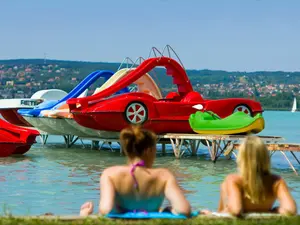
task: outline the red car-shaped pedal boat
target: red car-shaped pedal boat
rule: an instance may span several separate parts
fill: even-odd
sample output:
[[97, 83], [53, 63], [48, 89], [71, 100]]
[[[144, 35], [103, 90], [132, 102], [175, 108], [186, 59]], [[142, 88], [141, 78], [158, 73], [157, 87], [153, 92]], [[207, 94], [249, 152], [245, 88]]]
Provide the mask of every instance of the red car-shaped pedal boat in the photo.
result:
[[35, 142], [36, 137], [40, 134], [39, 133], [38, 131], [33, 129], [20, 127], [9, 123], [4, 120], [0, 119], [0, 157], [6, 157], [15, 154], [23, 154], [27, 152]]
[[[131, 124], [143, 124], [144, 128], [152, 130], [158, 134], [165, 133], [193, 133], [188, 121], [189, 116], [198, 110], [205, 111], [211, 111], [217, 114], [222, 118], [227, 117], [237, 110], [254, 115], [263, 111], [260, 103], [249, 99], [237, 98], [214, 100], [203, 99], [199, 93], [194, 91], [189, 79], [184, 69], [178, 62], [171, 58], [165, 57], [150, 58], [141, 63], [138, 67], [113, 85], [95, 95], [83, 98], [69, 99], [67, 102], [75, 119], [80, 125], [98, 130], [111, 131], [119, 131]], [[164, 99], [158, 99], [147, 93], [138, 92], [121, 94], [112, 96], [112, 94], [131, 84], [145, 74], [157, 66], [165, 66], [167, 75], [173, 77], [173, 83], [177, 85], [178, 92], [170, 92]]]

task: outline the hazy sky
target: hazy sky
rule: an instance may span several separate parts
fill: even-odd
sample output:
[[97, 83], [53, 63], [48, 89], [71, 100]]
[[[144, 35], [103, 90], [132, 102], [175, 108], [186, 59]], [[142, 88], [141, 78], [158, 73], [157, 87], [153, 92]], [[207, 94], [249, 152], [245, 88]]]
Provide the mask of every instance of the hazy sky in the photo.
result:
[[121, 62], [126, 56], [134, 58], [140, 56], [147, 57], [152, 46], [162, 48], [169, 43], [178, 53], [186, 68], [199, 69], [220, 69], [234, 71], [275, 70], [300, 71], [300, 0], [104, 0], [0, 0], [0, 59], [19, 58], [43, 58], [45, 51], [48, 58], [55, 59], [93, 61]]

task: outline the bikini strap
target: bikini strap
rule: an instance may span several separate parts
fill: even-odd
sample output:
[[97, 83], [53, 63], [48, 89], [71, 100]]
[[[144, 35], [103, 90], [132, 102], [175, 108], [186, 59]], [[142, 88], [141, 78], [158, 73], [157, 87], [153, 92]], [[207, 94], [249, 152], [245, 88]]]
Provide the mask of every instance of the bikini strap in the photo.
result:
[[137, 190], [138, 189], [138, 185], [137, 180], [134, 174], [134, 172], [136, 168], [136, 167], [141, 166], [139, 167], [143, 167], [145, 166], [145, 162], [142, 160], [137, 163], [132, 165], [131, 171], [130, 172], [134, 180], [134, 186]]

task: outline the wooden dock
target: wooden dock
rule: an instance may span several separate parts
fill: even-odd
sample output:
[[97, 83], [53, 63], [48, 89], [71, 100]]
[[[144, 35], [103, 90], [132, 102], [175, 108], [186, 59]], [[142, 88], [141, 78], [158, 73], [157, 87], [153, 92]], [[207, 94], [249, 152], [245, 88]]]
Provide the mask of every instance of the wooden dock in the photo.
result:
[[[162, 135], [158, 137], [164, 139], [169, 139], [172, 145], [175, 157], [179, 158], [188, 151], [190, 153], [195, 156], [197, 152], [200, 145], [201, 144], [206, 146], [213, 162], [216, 162], [219, 157], [223, 155], [227, 157], [227, 158], [231, 158], [231, 155], [237, 156], [236, 152], [241, 142], [245, 139], [246, 135], [211, 135], [189, 134], [177, 134], [171, 133], [169, 134]], [[286, 153], [286, 152], [290, 152], [291, 156], [292, 156], [300, 166], [300, 161], [294, 152], [300, 152], [300, 144], [296, 143], [281, 143], [284, 141], [284, 137], [274, 136], [258, 136], [264, 141], [267, 146], [268, 150], [271, 150], [270, 156], [272, 157], [276, 152], [280, 152], [284, 157], [287, 162], [294, 172], [298, 175], [296, 168], [290, 160]]]
[[[173, 150], [174, 156], [179, 159], [185, 154], [196, 155], [199, 148], [204, 146], [208, 151], [212, 161], [215, 163], [222, 155], [231, 158], [232, 156], [236, 156], [236, 152], [241, 142], [245, 139], [246, 135], [210, 135], [192, 134], [170, 133], [158, 135], [158, 144], [162, 144], [162, 150], [163, 156], [166, 152], [166, 145], [170, 144]], [[300, 161], [294, 152], [300, 152], [300, 144], [296, 143], [283, 143], [284, 139], [283, 137], [275, 136], [258, 136], [264, 141], [271, 152], [270, 155], [273, 156], [275, 152], [280, 152], [294, 172], [298, 174], [296, 169], [289, 158], [286, 153], [289, 152], [299, 165]], [[113, 139], [97, 137], [76, 137], [72, 135], [67, 135], [63, 137], [67, 148], [69, 148], [77, 141], [81, 141], [83, 146], [83, 140], [88, 140], [92, 141], [92, 147], [101, 149], [107, 143], [111, 151], [115, 151], [112, 147], [112, 143], [119, 143], [119, 140], [115, 138]], [[46, 144], [48, 134], [41, 134], [42, 144]], [[121, 145], [120, 147], [120, 153], [122, 152]]]

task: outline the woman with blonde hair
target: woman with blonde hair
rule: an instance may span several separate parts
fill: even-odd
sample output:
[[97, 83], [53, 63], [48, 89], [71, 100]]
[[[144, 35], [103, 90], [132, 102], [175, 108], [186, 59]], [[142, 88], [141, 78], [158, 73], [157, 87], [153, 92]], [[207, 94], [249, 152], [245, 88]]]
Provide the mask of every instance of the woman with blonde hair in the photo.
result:
[[[283, 178], [270, 172], [270, 157], [266, 146], [260, 138], [256, 136], [248, 136], [242, 144], [239, 149], [237, 161], [238, 169], [238, 174], [229, 174], [221, 185], [220, 199], [218, 212], [229, 213], [233, 215], [238, 216], [244, 213], [256, 212], [259, 213], [273, 212], [288, 215], [293, 215], [297, 213], [296, 203], [290, 193], [286, 183]], [[273, 208], [273, 204], [277, 199], [279, 202], [279, 207]]]
[[[128, 161], [127, 165], [119, 165], [110, 167], [104, 170], [100, 179], [100, 196], [99, 213], [103, 215], [111, 213], [140, 212], [158, 212], [165, 198], [171, 203], [171, 212], [175, 214], [180, 214], [190, 216], [191, 210], [189, 202], [187, 201], [174, 176], [168, 169], [162, 168], [152, 168], [156, 155], [156, 135], [152, 132], [136, 126], [127, 128], [121, 131], [120, 138], [122, 149], [126, 156]], [[80, 215], [87, 216], [93, 212], [93, 202], [88, 202], [81, 206]]]

